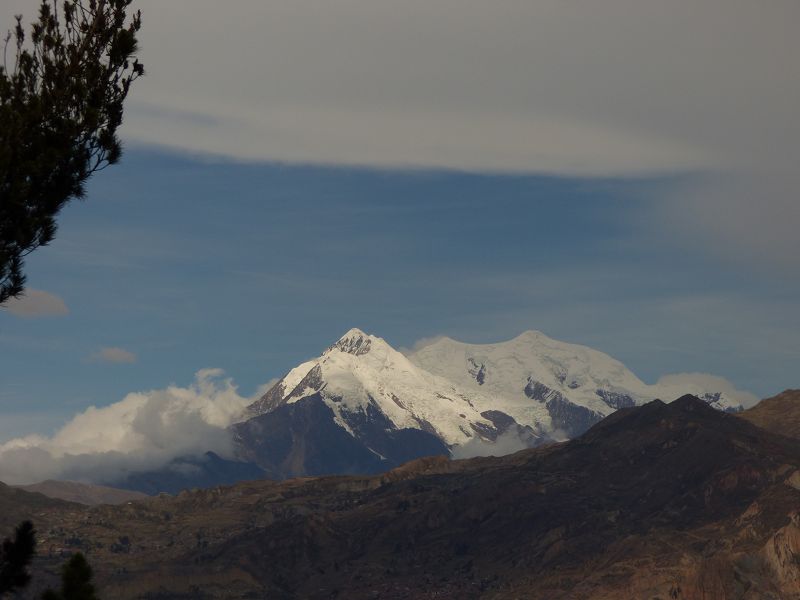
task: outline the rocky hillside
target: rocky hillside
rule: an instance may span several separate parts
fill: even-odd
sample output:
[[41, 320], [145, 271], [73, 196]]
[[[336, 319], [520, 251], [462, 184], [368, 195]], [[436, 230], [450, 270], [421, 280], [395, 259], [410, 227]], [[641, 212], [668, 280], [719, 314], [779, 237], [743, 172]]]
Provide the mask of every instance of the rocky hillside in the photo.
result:
[[47, 480], [42, 482], [18, 487], [23, 490], [30, 492], [37, 492], [48, 497], [86, 505], [111, 504], [120, 504], [130, 501], [143, 499], [148, 496], [140, 492], [77, 482]]
[[45, 516], [45, 521], [50, 522], [50, 515], [55, 514], [57, 519], [63, 519], [72, 510], [80, 510], [85, 507], [59, 499], [51, 498], [37, 492], [31, 492], [0, 482], [0, 538], [4, 538], [12, 534], [14, 527], [24, 520], [41, 516]]
[[760, 427], [779, 434], [795, 438], [800, 438], [800, 390], [787, 390], [776, 396], [761, 401], [754, 407], [742, 413], [742, 417]]
[[252, 482], [158, 498], [119, 507], [99, 507], [43, 514], [39, 524], [44, 549], [39, 568], [54, 569], [66, 550], [81, 548], [96, 566], [104, 598], [481, 598], [727, 600], [800, 598], [800, 443], [759, 428], [744, 419], [712, 409], [698, 398], [684, 397], [668, 405], [658, 401], [617, 411], [576, 440], [523, 451], [505, 457], [450, 461], [443, 457], [418, 460], [383, 475]]

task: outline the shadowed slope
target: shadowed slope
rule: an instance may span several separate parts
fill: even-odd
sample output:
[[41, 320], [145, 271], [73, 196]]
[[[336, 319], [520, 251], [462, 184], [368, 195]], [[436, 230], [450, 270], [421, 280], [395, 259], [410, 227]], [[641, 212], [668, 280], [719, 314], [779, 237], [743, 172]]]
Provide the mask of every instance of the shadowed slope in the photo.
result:
[[[800, 570], [793, 556], [800, 556], [800, 443], [758, 428], [738, 417], [713, 410], [697, 398], [685, 397], [671, 404], [657, 402], [616, 412], [576, 440], [502, 457], [454, 461], [438, 458], [421, 459], [383, 475], [371, 477], [334, 477], [276, 482], [260, 481], [160, 498], [115, 509], [100, 506], [79, 522], [65, 517], [56, 527], [94, 549], [104, 596], [122, 598], [458, 598], [605, 599], [632, 598], [698, 600], [800, 599]], [[123, 552], [111, 550], [123, 535], [127, 542]]]
[[397, 429], [372, 403], [362, 412], [350, 415], [348, 424], [355, 435], [349, 433], [335, 422], [334, 414], [317, 393], [293, 403], [283, 405], [272, 411], [232, 427], [239, 450], [240, 458], [257, 465], [271, 478], [280, 479], [296, 476], [314, 476], [336, 474], [365, 474], [378, 473], [395, 467], [409, 460], [423, 456], [448, 454], [448, 449], [436, 436], [424, 431], [409, 428]]

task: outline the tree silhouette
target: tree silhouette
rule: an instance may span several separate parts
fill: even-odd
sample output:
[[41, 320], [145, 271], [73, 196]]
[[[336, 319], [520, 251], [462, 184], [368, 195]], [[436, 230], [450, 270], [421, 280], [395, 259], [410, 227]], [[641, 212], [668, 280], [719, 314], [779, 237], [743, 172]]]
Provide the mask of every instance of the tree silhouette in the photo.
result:
[[16, 528], [13, 539], [9, 538], [5, 539], [0, 546], [0, 597], [24, 587], [29, 583], [31, 577], [27, 569], [35, 552], [35, 533], [33, 525], [30, 521], [25, 521]]
[[[93, 173], [117, 162], [121, 155], [121, 145], [116, 133], [123, 119], [123, 104], [132, 82], [144, 73], [143, 66], [135, 57], [141, 20], [139, 11], [128, 18], [127, 9], [133, 0], [64, 0], [59, 11], [59, 0], [42, 0], [37, 20], [31, 26], [30, 41], [26, 37], [21, 15], [17, 17], [15, 29], [6, 36], [3, 64], [0, 68], [0, 304], [23, 293], [25, 280], [23, 259], [31, 252], [53, 240], [56, 230], [56, 216], [71, 199], [84, 197], [86, 181]], [[15, 48], [13, 66], [6, 64], [9, 44]]]
[[92, 582], [93, 572], [85, 557], [82, 553], [76, 553], [70, 559], [62, 568], [62, 582], [60, 592], [49, 589], [43, 593], [42, 600], [98, 600]]

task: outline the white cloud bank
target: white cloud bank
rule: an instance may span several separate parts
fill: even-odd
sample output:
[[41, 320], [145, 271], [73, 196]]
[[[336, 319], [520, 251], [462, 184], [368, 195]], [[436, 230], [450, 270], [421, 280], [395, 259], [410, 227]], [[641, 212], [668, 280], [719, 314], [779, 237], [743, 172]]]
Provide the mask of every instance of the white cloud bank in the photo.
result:
[[48, 478], [84, 481], [111, 481], [125, 471], [160, 468], [175, 457], [198, 455], [210, 450], [229, 458], [232, 450], [231, 439], [225, 428], [235, 421], [252, 399], [240, 396], [230, 379], [222, 379], [223, 371], [216, 369], [207, 369], [197, 372], [194, 383], [186, 388], [174, 386], [161, 390], [129, 394], [121, 401], [103, 408], [90, 407], [75, 417], [51, 438], [36, 435], [15, 439], [0, 445], [0, 481], [11, 484], [34, 483]]
[[52, 293], [37, 289], [27, 288], [23, 295], [9, 300], [1, 308], [6, 310], [11, 314], [17, 317], [26, 318], [35, 318], [64, 316], [69, 314], [69, 310], [62, 298]]

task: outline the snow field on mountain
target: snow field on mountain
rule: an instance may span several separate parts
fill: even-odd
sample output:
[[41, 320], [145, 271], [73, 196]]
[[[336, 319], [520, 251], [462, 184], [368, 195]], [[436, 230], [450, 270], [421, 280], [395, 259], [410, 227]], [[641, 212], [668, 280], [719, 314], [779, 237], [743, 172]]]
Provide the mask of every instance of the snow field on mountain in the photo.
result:
[[[677, 375], [665, 377], [654, 385], [645, 384], [620, 362], [605, 354], [587, 347], [554, 340], [539, 332], [528, 331], [509, 341], [495, 344], [466, 344], [444, 337], [406, 357], [380, 338], [353, 328], [320, 356], [293, 369], [273, 389], [277, 405], [293, 403], [317, 393], [333, 411], [338, 424], [353, 434], [347, 415], [376, 408], [397, 428], [415, 428], [431, 431], [451, 446], [465, 444], [471, 440], [485, 438], [487, 430], [496, 430], [495, 424], [480, 413], [499, 411], [537, 432], [557, 433], [547, 401], [553, 399], [568, 407], [582, 407], [599, 416], [611, 414], [617, 405], [642, 404], [658, 397], [668, 401], [686, 393], [698, 394], [718, 409], [737, 409], [749, 397], [722, 379], [699, 375]], [[534, 385], [542, 397], [530, 397]]]

